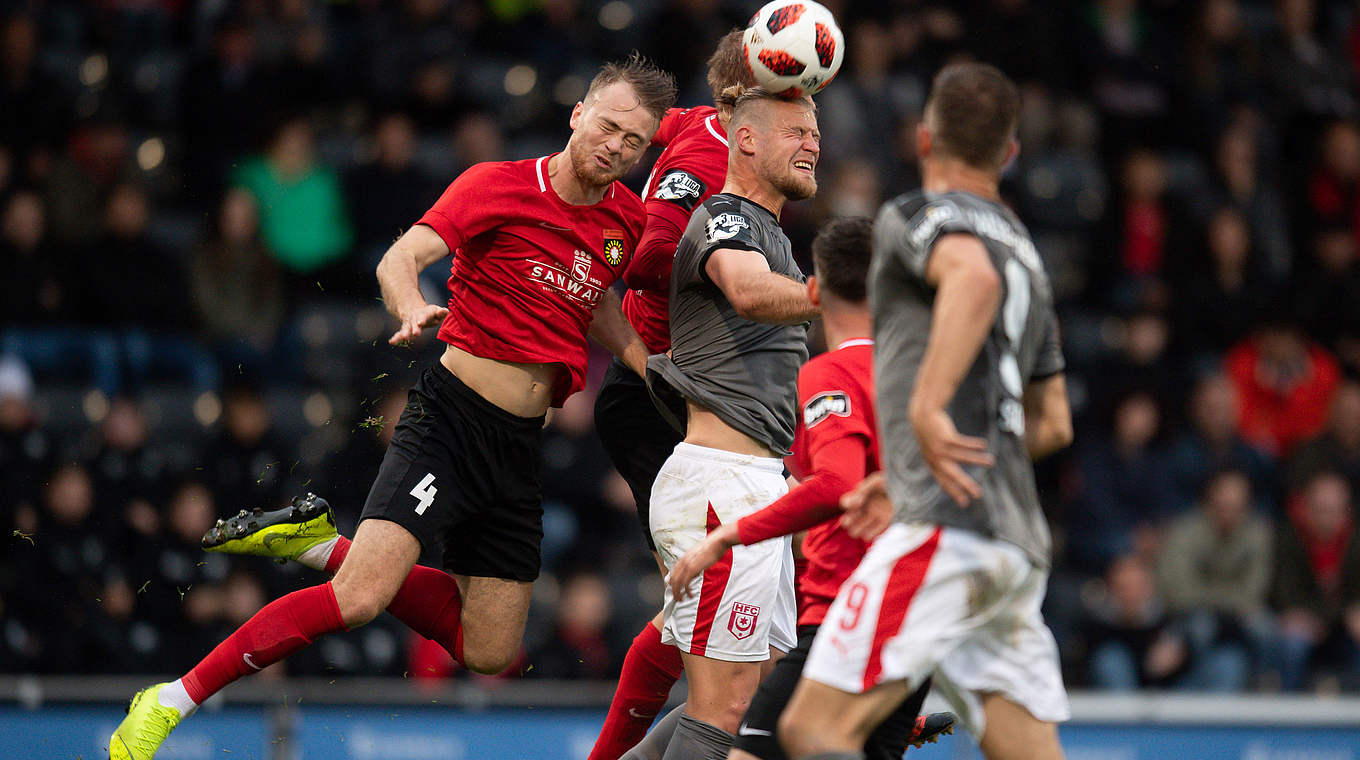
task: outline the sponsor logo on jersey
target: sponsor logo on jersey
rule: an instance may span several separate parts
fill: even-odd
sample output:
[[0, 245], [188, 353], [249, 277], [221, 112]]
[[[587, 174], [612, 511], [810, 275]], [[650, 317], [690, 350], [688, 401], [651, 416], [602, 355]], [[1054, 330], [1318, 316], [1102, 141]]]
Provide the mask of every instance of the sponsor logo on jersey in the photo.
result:
[[848, 395], [842, 391], [831, 391], [817, 394], [807, 402], [803, 410], [804, 424], [805, 428], [811, 428], [820, 422], [833, 415], [844, 417], [850, 416], [851, 407]]
[[737, 602], [733, 604], [733, 609], [729, 619], [728, 628], [733, 637], [739, 640], [747, 638], [753, 634], [760, 610], [759, 606], [751, 605]]
[[[599, 280], [590, 277], [590, 254], [577, 250], [571, 273], [551, 263], [531, 262], [528, 273], [531, 279], [561, 294], [567, 298], [593, 309], [598, 303], [603, 294], [603, 287]], [[581, 253], [585, 253], [584, 270], [582, 266]]]
[[666, 172], [653, 195], [654, 198], [671, 202], [676, 204], [687, 210], [692, 210], [706, 190], [705, 184], [696, 177], [683, 170], [676, 169]]
[[604, 243], [603, 254], [610, 266], [618, 266], [623, 260], [625, 251], [623, 240], [625, 236], [623, 230], [603, 229]]
[[742, 229], [748, 229], [751, 225], [745, 216], [735, 213], [722, 213], [710, 219], [706, 226], [706, 233], [708, 242], [713, 243], [732, 238], [739, 234]]
[[592, 258], [589, 252], [578, 249], [574, 250], [574, 259], [572, 267], [572, 277], [582, 283], [589, 281], [591, 268]]

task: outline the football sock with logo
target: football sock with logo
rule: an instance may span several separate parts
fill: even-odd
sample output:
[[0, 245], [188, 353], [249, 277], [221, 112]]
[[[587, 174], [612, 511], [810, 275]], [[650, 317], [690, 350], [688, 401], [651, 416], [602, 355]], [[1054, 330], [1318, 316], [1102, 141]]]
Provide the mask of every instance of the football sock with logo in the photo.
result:
[[268, 604], [242, 625], [181, 679], [187, 695], [197, 704], [239, 678], [264, 668], [302, 649], [323, 634], [346, 629], [330, 582], [291, 593]]
[[677, 647], [662, 643], [660, 632], [649, 620], [634, 639], [625, 658], [617, 687], [601, 732], [588, 760], [616, 760], [642, 739], [668, 697], [671, 689], [683, 671], [683, 661]]
[[619, 760], [661, 760], [678, 724], [680, 718], [683, 714], [685, 703], [681, 703], [661, 718], [640, 742], [622, 756]]
[[[438, 569], [417, 565], [410, 572], [386, 610], [422, 636], [435, 641], [445, 648], [459, 665], [464, 665], [461, 620], [461, 595], [454, 577]], [[338, 536], [322, 568], [325, 572], [334, 573], [338, 571], [352, 544], [351, 540], [343, 536]]]
[[682, 715], [662, 760], [725, 760], [735, 740], [733, 735], [717, 727], [687, 715]]

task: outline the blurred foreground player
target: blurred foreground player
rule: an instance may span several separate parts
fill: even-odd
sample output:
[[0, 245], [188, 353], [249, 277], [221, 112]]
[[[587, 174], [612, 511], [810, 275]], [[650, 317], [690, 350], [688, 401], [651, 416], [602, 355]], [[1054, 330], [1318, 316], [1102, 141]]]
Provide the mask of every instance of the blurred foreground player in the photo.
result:
[[[520, 644], [533, 581], [539, 573], [542, 526], [539, 444], [544, 414], [582, 386], [587, 362], [586, 331], [641, 370], [647, 350], [625, 321], [609, 286], [622, 274], [643, 231], [642, 202], [617, 181], [636, 163], [675, 96], [674, 79], [638, 58], [604, 67], [570, 117], [572, 134], [563, 152], [536, 159], [475, 165], [454, 181], [428, 213], [392, 246], [377, 269], [385, 303], [402, 324], [390, 342], [399, 343], [442, 321], [438, 336], [448, 344], [440, 362], [426, 369], [412, 390], [351, 543], [339, 537], [308, 547], [304, 561], [336, 572], [333, 581], [286, 595], [263, 608], [181, 679], [140, 690], [110, 741], [110, 758], [149, 760], [181, 719], [230, 682], [281, 660], [324, 634], [363, 625], [386, 608], [423, 635], [444, 644], [456, 660], [475, 672], [494, 673], [508, 666]], [[425, 303], [416, 284], [419, 271], [454, 251], [448, 309]], [[446, 572], [414, 565], [423, 547], [442, 546]], [[304, 524], [316, 504], [295, 506]]]
[[[623, 313], [653, 354], [664, 354], [670, 347], [669, 310], [670, 277], [676, 248], [694, 210], [723, 187], [727, 171], [729, 147], [726, 133], [733, 105], [721, 95], [728, 87], [755, 85], [741, 47], [742, 30], [735, 30], [722, 37], [708, 63], [707, 79], [716, 105], [669, 110], [651, 143], [664, 147], [650, 174], [643, 193], [647, 219], [642, 239], [624, 278], [629, 288], [622, 301]], [[683, 435], [659, 415], [643, 379], [617, 359], [612, 361], [595, 403], [595, 427], [613, 463], [632, 491], [645, 543], [655, 553], [649, 522], [651, 488], [658, 472]], [[662, 618], [660, 613], [636, 635], [625, 659], [609, 712], [588, 760], [617, 760], [645, 735], [684, 668], [678, 649], [661, 641]]]
[[1050, 559], [1050, 538], [1036, 491], [1031, 461], [1070, 443], [1071, 424], [1049, 282], [1025, 227], [999, 202], [999, 171], [1014, 155], [1019, 96], [1012, 82], [990, 65], [958, 63], [937, 74], [917, 136], [924, 188], [886, 203], [876, 222], [869, 288], [874, 320], [878, 416], [885, 466], [848, 497], [851, 520], [892, 521], [841, 589], [809, 654], [804, 674], [779, 724], [779, 737], [791, 758], [862, 759], [865, 738], [930, 674], [977, 737], [987, 758], [1062, 758], [1055, 724], [1070, 717], [1055, 643], [1040, 614]]
[[[723, 190], [696, 209], [676, 250], [670, 286], [671, 352], [648, 357], [647, 384], [667, 420], [687, 432], [658, 473], [651, 495], [650, 525], [658, 553], [668, 568], [712, 530], [767, 505], [787, 491], [781, 458], [793, 442], [797, 369], [807, 360], [806, 323], [817, 314], [778, 218], [786, 202], [810, 197], [816, 192], [815, 168], [820, 152], [815, 106], [810, 99], [784, 100], [756, 87], [736, 95], [729, 129], [729, 162]], [[705, 573], [693, 595], [683, 600], [666, 593], [661, 640], [680, 648], [689, 683], [688, 701], [664, 756], [668, 760], [725, 756], [738, 723], [774, 650], [787, 651], [794, 646], [793, 560], [787, 539], [735, 550], [730, 561]]]
[[[798, 376], [799, 417], [789, 467], [801, 482], [766, 508], [716, 529], [674, 565], [666, 581], [674, 595], [683, 596], [691, 580], [725, 557], [733, 546], [749, 545], [807, 530], [802, 549], [809, 567], [797, 578], [800, 603], [797, 646], [775, 664], [773, 671], [763, 680], [737, 731], [731, 760], [782, 760], [786, 757], [775, 738], [776, 722], [792, 695], [813, 640], [836, 593], [863, 557], [869, 543], [853, 537], [840, 524], [840, 498], [880, 465], [874, 407], [872, 323], [865, 292], [871, 245], [872, 221], [861, 216], [833, 220], [822, 228], [813, 242], [814, 276], [808, 280], [809, 299], [821, 307], [824, 333], [831, 350], [805, 363]], [[947, 713], [916, 718], [930, 685], [926, 682], [873, 731], [865, 745], [866, 756], [875, 760], [900, 760], [907, 744], [934, 740], [942, 732], [952, 731], [954, 717]]]

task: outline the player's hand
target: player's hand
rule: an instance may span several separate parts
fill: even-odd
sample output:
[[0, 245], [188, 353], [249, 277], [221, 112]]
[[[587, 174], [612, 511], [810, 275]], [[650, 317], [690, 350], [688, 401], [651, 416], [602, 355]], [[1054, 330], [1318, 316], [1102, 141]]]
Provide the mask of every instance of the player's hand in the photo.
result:
[[841, 497], [840, 504], [845, 513], [841, 518], [841, 526], [853, 537], [861, 540], [872, 541], [892, 524], [894, 508], [886, 492], [886, 481], [881, 471], [871, 474]]
[[739, 540], [736, 535], [735, 524], [727, 524], [709, 534], [702, 541], [683, 556], [671, 569], [665, 578], [674, 598], [678, 601], [688, 597], [690, 582], [720, 560]]
[[447, 308], [431, 304], [425, 304], [404, 317], [400, 327], [389, 339], [390, 345], [396, 345], [413, 340], [421, 334], [423, 328], [440, 324], [449, 312]]
[[911, 421], [921, 447], [922, 455], [936, 480], [947, 494], [961, 507], [965, 507], [983, 495], [981, 486], [965, 472], [962, 465], [968, 464], [989, 467], [993, 464], [993, 458], [987, 450], [986, 439], [961, 435], [946, 411], [939, 409], [912, 415]]

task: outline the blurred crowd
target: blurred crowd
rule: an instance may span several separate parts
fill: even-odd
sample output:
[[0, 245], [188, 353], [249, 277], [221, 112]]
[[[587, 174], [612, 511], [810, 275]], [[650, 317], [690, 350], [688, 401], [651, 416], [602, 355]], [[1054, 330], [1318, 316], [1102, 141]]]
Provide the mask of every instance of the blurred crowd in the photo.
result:
[[[216, 517], [314, 490], [335, 504], [343, 530], [351, 531], [410, 382], [437, 346], [391, 347], [372, 269], [384, 250], [463, 168], [480, 161], [539, 156], [563, 144], [568, 114], [600, 62], [638, 48], [678, 75], [684, 104], [704, 103], [707, 43], [751, 16], [754, 0], [100, 0], [0, 0], [0, 517], [0, 673], [178, 673], [272, 596], [315, 580], [299, 567], [201, 553], [197, 539]], [[1047, 610], [1071, 685], [1101, 689], [1360, 690], [1360, 307], [1360, 3], [1336, 0], [891, 1], [832, 3], [849, 45], [843, 72], [818, 99], [823, 148], [818, 197], [787, 208], [782, 220], [804, 262], [816, 227], [831, 216], [868, 213], [917, 182], [912, 136], [934, 70], [959, 56], [993, 61], [1022, 85], [1021, 157], [1006, 172], [1004, 194], [1030, 227], [1055, 283], [1078, 433], [1076, 446], [1039, 467], [1041, 490], [1058, 542]], [[506, 677], [608, 678], [661, 595], [655, 569], [638, 536], [631, 498], [594, 437], [589, 390], [552, 416], [545, 446], [545, 565], [521, 662]], [[440, 650], [387, 619], [325, 641], [285, 665], [292, 674], [458, 675]], [[446, 264], [425, 273], [428, 299], [443, 302]]]

